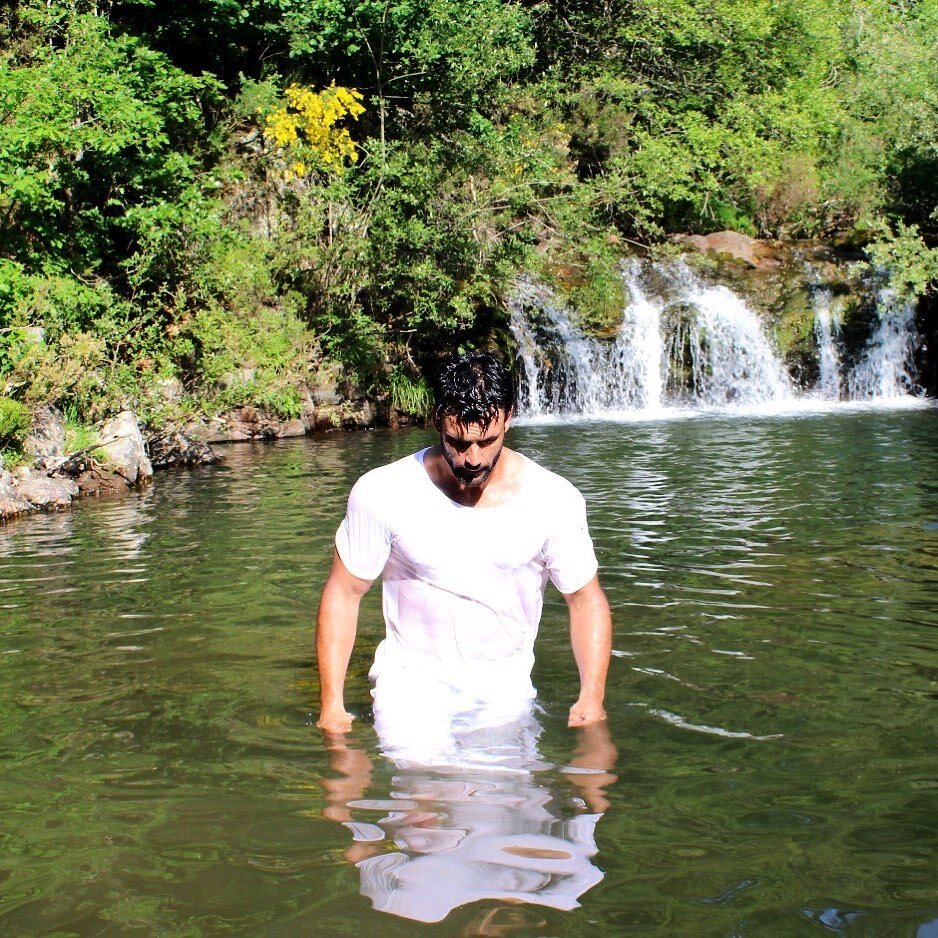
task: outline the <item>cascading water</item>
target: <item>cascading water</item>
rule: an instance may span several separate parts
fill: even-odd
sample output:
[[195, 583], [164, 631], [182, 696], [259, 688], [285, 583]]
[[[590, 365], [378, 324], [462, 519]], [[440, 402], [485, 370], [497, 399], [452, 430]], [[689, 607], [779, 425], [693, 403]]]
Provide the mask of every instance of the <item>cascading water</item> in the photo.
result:
[[812, 301], [814, 312], [814, 331], [818, 349], [819, 376], [816, 390], [816, 394], [824, 400], [839, 400], [841, 393], [841, 362], [837, 342], [841, 324], [839, 310], [834, 305], [830, 290], [818, 289], [813, 294]]
[[917, 339], [914, 303], [900, 298], [890, 287], [883, 287], [878, 291], [877, 306], [879, 321], [860, 360], [848, 376], [848, 388], [852, 399], [890, 399], [909, 394], [914, 387], [913, 355]]
[[525, 413], [533, 417], [553, 412], [599, 413], [611, 410], [643, 409], [660, 405], [663, 387], [662, 369], [664, 350], [660, 326], [660, 308], [646, 298], [638, 282], [638, 269], [629, 267], [624, 271], [625, 283], [630, 296], [618, 334], [613, 341], [603, 341], [585, 335], [574, 322], [569, 310], [556, 302], [549, 291], [527, 279], [521, 279], [510, 302], [510, 327], [517, 343], [523, 371], [522, 401]]
[[[546, 287], [526, 278], [519, 281], [510, 300], [510, 327], [517, 344], [522, 373], [521, 408], [523, 416], [535, 417], [551, 414], [599, 414], [624, 411], [652, 412], [677, 404], [701, 408], [789, 403], [797, 393], [756, 312], [728, 287], [707, 282], [681, 259], [655, 263], [629, 260], [621, 271], [626, 301], [616, 337], [605, 340], [585, 334], [570, 311]], [[879, 294], [880, 321], [863, 355], [849, 375], [843, 377], [839, 344], [840, 312], [828, 291], [818, 288], [813, 295], [819, 378], [811, 397], [835, 402], [847, 393], [852, 400], [891, 398], [907, 394], [914, 386], [911, 363], [915, 346], [914, 309], [885, 290]]]
[[549, 291], [527, 279], [521, 279], [510, 302], [510, 327], [517, 343], [525, 377], [525, 384], [521, 396], [525, 414], [536, 416], [555, 411], [590, 411], [605, 409], [606, 399], [604, 376], [610, 352], [599, 341], [583, 334], [574, 323], [569, 310], [555, 302]]
[[706, 284], [690, 270], [685, 262], [679, 261], [674, 266], [681, 288], [677, 300], [697, 311], [691, 322], [691, 350], [693, 366], [693, 383], [698, 401], [704, 405], [741, 404], [754, 404], [787, 399], [793, 394], [791, 384], [781, 363], [764, 333], [758, 316], [744, 301], [725, 286]]

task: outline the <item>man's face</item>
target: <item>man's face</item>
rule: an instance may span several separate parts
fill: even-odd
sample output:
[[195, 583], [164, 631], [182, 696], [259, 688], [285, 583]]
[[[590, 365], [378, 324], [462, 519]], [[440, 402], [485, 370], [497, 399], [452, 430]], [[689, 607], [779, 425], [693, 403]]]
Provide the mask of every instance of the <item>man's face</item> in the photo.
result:
[[475, 423], [463, 424], [455, 417], [450, 415], [444, 416], [438, 425], [441, 436], [442, 455], [457, 481], [466, 486], [482, 486], [489, 478], [501, 454], [505, 433], [510, 424], [510, 417], [500, 409], [488, 424]]

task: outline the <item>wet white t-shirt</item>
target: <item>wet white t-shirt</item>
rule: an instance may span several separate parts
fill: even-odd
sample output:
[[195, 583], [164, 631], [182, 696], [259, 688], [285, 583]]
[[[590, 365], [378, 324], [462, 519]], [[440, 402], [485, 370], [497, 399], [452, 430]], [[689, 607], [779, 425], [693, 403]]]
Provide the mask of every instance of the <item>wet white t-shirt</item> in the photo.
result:
[[[438, 704], [451, 714], [485, 705], [496, 720], [500, 709], [509, 717], [518, 711], [517, 702], [533, 697], [530, 681], [534, 646], [548, 577], [562, 593], [572, 593], [586, 585], [596, 573], [597, 563], [588, 529], [584, 498], [570, 482], [525, 458], [519, 491], [507, 501], [494, 507], [468, 507], [453, 501], [434, 484], [424, 467], [424, 450], [363, 475], [352, 489], [345, 517], [336, 534], [336, 548], [346, 568], [356, 577], [371, 580], [382, 575], [386, 636], [378, 649], [371, 676], [375, 683], [376, 719], [382, 703], [409, 698], [423, 711]], [[421, 694], [413, 694], [415, 682], [421, 685]], [[436, 696], [426, 687], [435, 684]]]

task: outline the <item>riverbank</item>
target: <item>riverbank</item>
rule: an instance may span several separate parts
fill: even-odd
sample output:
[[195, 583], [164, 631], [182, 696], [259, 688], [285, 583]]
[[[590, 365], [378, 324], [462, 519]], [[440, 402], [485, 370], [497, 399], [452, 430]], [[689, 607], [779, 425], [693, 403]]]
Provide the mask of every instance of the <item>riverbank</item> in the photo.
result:
[[305, 389], [303, 414], [297, 418], [283, 417], [261, 406], [243, 406], [215, 416], [192, 418], [181, 425], [149, 430], [132, 411], [124, 411], [94, 430], [94, 444], [76, 451], [68, 452], [64, 415], [57, 408], [45, 407], [34, 413], [31, 429], [23, 444], [23, 453], [29, 459], [11, 470], [0, 467], [0, 524], [42, 511], [66, 511], [77, 498], [122, 495], [151, 483], [156, 472], [174, 466], [208, 466], [222, 462], [225, 456], [215, 447], [234, 442], [264, 442], [343, 430], [350, 431], [383, 426], [395, 429], [413, 424], [415, 418], [394, 408], [387, 400], [363, 396], [342, 400], [333, 389]]
[[[824, 402], [882, 400], [909, 395], [935, 395], [934, 324], [926, 309], [900, 297], [879, 276], [856, 274], [863, 255], [856, 246], [818, 241], [770, 242], [727, 231], [704, 237], [681, 235], [674, 246], [624, 258], [617, 270], [617, 292], [604, 320], [589, 318], [566, 286], [520, 275], [507, 299], [507, 323], [480, 336], [479, 344], [518, 358], [522, 406], [531, 415], [590, 413], [772, 404], [784, 407], [805, 398]], [[154, 470], [171, 465], [203, 465], [220, 461], [215, 444], [283, 439], [332, 430], [408, 426], [428, 410], [430, 394], [423, 374], [433, 366], [430, 359], [410, 379], [389, 365], [382, 381], [365, 389], [336, 363], [290, 377], [290, 407], [263, 402], [260, 394], [218, 411], [175, 378], [157, 382], [159, 399], [137, 406], [131, 394], [122, 413], [100, 424], [82, 425], [50, 404], [30, 410], [19, 404], [24, 436], [0, 453], [0, 522], [37, 511], [65, 509], [78, 497], [120, 493], [149, 482]], [[255, 371], [247, 366], [225, 377], [224, 387], [253, 386]], [[114, 439], [135, 441], [129, 453], [112, 444]]]

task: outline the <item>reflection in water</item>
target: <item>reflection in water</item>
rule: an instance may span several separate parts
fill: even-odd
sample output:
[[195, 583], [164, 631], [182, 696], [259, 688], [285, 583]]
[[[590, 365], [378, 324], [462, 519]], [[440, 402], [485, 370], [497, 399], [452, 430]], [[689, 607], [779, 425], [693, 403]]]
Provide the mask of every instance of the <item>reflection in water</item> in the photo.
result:
[[[821, 933], [938, 938], [935, 709], [938, 698], [938, 406], [917, 412], [844, 412], [813, 417], [714, 417], [658, 422], [513, 428], [518, 449], [573, 481], [586, 494], [605, 587], [614, 608], [616, 647], [606, 704], [615, 734], [628, 734], [630, 758], [616, 765], [629, 810], [607, 811], [602, 798], [610, 776], [558, 770], [572, 739], [558, 721], [546, 719], [532, 760], [521, 772], [419, 769], [375, 756], [365, 728], [328, 754], [305, 720], [314, 698], [311, 621], [348, 491], [361, 473], [432, 442], [425, 431], [340, 435], [226, 448], [223, 467], [163, 472], [147, 493], [78, 502], [71, 512], [27, 517], [0, 529], [0, 934], [156, 934], [349, 935], [412, 938], [421, 923], [375, 910], [360, 894], [362, 872], [334, 855], [336, 845], [355, 863], [399, 852], [424, 891], [438, 892], [442, 876], [427, 872], [427, 858], [464, 857], [499, 808], [481, 799], [517, 797], [515, 847], [529, 834], [559, 838], [554, 847], [603, 870], [604, 879], [579, 897], [579, 910], [491, 899], [452, 911], [437, 932], [448, 935], [804, 935]], [[576, 692], [565, 602], [548, 592], [533, 679], [553, 713]], [[364, 599], [348, 701], [354, 712], [368, 709], [367, 666], [384, 629], [377, 590]], [[564, 822], [606, 812], [594, 832], [600, 853], [574, 852]], [[467, 829], [469, 841], [432, 854], [413, 849], [415, 836]], [[493, 786], [461, 802], [454, 785]], [[347, 805], [367, 798], [384, 800], [389, 809]], [[318, 783], [333, 774], [326, 811]], [[526, 860], [497, 849], [496, 859], [522, 866]], [[592, 767], [612, 767], [611, 747]]]
[[361, 891], [378, 910], [421, 922], [440, 922], [456, 907], [485, 899], [542, 905], [565, 911], [579, 906], [578, 898], [604, 878], [594, 862], [596, 825], [608, 806], [605, 789], [616, 777], [608, 772], [617, 755], [606, 723], [578, 729], [578, 747], [572, 762], [558, 773], [541, 760], [536, 744], [542, 728], [533, 713], [507, 725], [467, 731], [459, 735], [459, 765], [422, 766], [389, 756], [396, 767], [387, 799], [362, 798], [372, 779], [372, 765], [365, 750], [350, 747], [343, 736], [330, 739], [331, 766], [340, 776], [325, 783], [329, 803], [326, 816], [347, 826], [354, 841], [344, 856], [360, 869]]

